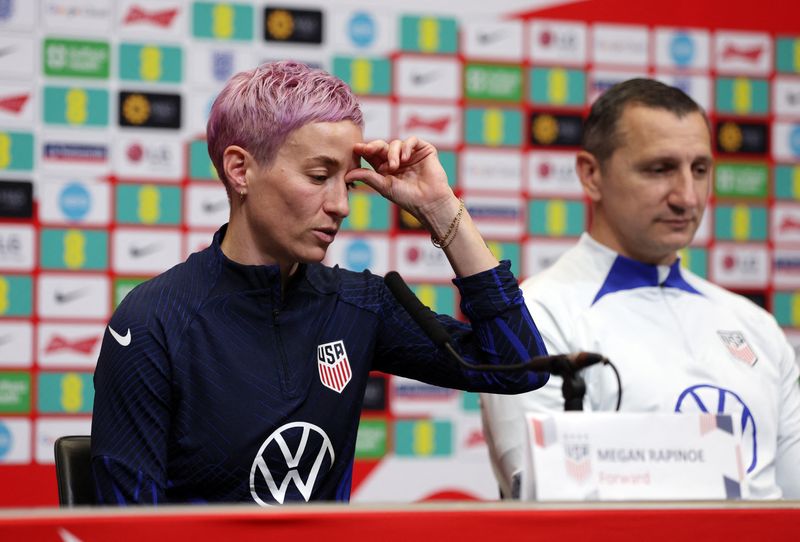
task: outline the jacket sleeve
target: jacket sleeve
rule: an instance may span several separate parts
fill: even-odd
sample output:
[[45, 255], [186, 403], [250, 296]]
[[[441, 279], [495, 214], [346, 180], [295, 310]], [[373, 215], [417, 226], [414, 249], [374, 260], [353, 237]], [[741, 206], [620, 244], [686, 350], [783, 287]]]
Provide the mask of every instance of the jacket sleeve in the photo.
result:
[[[493, 470], [503, 497], [517, 497], [517, 480], [525, 462], [525, 454], [528, 448], [524, 428], [524, 417], [527, 412], [552, 413], [564, 411], [564, 402], [561, 390], [562, 378], [552, 374], [547, 383], [540, 389], [534, 392], [515, 395], [482, 394], [480, 399], [482, 423]], [[537, 322], [547, 349], [551, 353], [568, 353], [574, 351], [564, 331], [558, 324], [558, 318], [551, 307], [536, 297], [526, 281], [522, 286], [527, 306]]]
[[95, 395], [92, 423], [92, 467], [99, 504], [115, 505], [136, 504], [158, 504], [165, 502], [167, 441], [171, 413], [170, 409], [171, 399], [168, 357], [163, 338], [142, 322], [142, 314], [132, 308], [136, 305], [127, 298], [113, 316], [105, 333], [94, 377]]
[[[453, 281], [460, 291], [462, 312], [469, 318], [470, 324], [460, 322], [449, 316], [437, 315], [437, 319], [449, 332], [456, 350], [468, 363], [500, 365], [524, 362], [535, 356], [546, 354], [545, 346], [525, 305], [515, 277], [510, 270], [510, 261], [503, 261], [496, 268], [467, 277], [458, 278]], [[382, 300], [374, 369], [440, 386], [473, 391], [482, 391], [505, 394], [525, 392], [542, 386], [548, 379], [547, 373], [529, 371], [493, 372], [471, 370], [461, 365], [443, 349], [437, 348], [394, 298], [387, 288], [383, 286]]]
[[800, 499], [800, 441], [800, 383], [798, 379], [799, 371], [794, 350], [786, 339], [784, 349], [785, 354], [781, 360], [781, 390], [777, 448], [776, 453], [776, 482], [782, 490], [784, 499]]

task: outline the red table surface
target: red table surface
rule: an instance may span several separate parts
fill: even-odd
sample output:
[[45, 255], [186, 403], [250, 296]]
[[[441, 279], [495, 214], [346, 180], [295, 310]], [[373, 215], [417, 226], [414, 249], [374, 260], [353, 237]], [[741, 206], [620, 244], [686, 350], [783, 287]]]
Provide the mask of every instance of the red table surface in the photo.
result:
[[716, 503], [712, 502], [670, 503], [443, 503], [393, 506], [357, 505], [304, 505], [265, 509], [237, 506], [164, 507], [154, 508], [12, 509], [0, 511], [0, 540], [83, 542], [112, 540], [119, 541], [190, 540], [197, 542], [208, 540], [305, 540], [336, 541], [373, 540], [377, 542], [437, 540], [456, 542], [475, 540], [536, 539], [550, 541], [577, 540], [598, 540], [647, 542], [701, 540], [756, 540], [768, 538], [769, 542], [800, 539], [800, 502]]

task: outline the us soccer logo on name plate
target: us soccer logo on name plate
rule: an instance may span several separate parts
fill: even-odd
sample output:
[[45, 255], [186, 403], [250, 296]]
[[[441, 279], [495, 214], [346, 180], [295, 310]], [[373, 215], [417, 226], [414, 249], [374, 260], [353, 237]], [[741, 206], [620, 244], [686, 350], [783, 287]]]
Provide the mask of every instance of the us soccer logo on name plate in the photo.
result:
[[592, 472], [591, 455], [588, 439], [586, 435], [577, 435], [565, 434], [563, 443], [565, 467], [568, 475], [581, 485], [590, 477]]

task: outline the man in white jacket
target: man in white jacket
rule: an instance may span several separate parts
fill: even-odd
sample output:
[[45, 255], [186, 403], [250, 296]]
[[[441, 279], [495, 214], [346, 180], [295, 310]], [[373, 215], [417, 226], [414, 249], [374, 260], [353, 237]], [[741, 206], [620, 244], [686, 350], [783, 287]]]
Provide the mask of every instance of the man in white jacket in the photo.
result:
[[[800, 391], [795, 353], [773, 317], [750, 301], [714, 285], [681, 267], [677, 251], [690, 243], [700, 223], [712, 184], [712, 157], [709, 121], [700, 107], [681, 91], [650, 79], [633, 79], [612, 87], [595, 102], [585, 123], [582, 148], [576, 156], [576, 170], [593, 211], [590, 230], [550, 268], [522, 283], [525, 300], [551, 354], [590, 351], [605, 355], [618, 367], [622, 382], [622, 412], [703, 412], [731, 414], [743, 431], [742, 452], [752, 498], [800, 498]], [[525, 449], [524, 412], [558, 412], [564, 409], [560, 377], [552, 377], [544, 389], [516, 396], [483, 395], [481, 399], [484, 427], [494, 470], [503, 496], [516, 498]], [[615, 410], [618, 384], [611, 369], [597, 364], [581, 372], [588, 386], [583, 405], [586, 411]]]

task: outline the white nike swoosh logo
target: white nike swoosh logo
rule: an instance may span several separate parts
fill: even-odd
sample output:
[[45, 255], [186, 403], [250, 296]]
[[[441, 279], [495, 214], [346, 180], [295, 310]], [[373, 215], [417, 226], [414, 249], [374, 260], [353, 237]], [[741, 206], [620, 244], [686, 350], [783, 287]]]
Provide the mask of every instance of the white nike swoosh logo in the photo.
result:
[[114, 338], [121, 346], [125, 347], [129, 345], [131, 341], [131, 334], [129, 328], [124, 336], [119, 334], [108, 325], [108, 330]]

